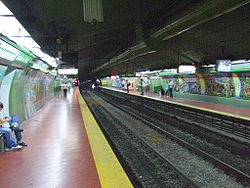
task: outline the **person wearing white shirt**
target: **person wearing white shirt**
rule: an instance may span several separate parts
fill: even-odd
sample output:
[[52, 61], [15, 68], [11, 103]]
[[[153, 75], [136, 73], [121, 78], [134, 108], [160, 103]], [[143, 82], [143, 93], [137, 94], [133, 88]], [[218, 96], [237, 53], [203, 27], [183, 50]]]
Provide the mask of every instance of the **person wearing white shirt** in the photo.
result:
[[[8, 134], [10, 135], [6, 137], [9, 137], [10, 141], [6, 144], [7, 148], [11, 148], [7, 146], [11, 146], [16, 145], [24, 146], [28, 146], [27, 144], [23, 142], [22, 135], [22, 133], [20, 133], [24, 130], [20, 128], [18, 123], [18, 119], [17, 115], [13, 115], [12, 117], [6, 116], [3, 115], [2, 110], [4, 107], [3, 103], [0, 102], [0, 123], [1, 129], [0, 127], [0, 132], [5, 132], [3, 133]], [[13, 136], [12, 130], [13, 131], [15, 132], [16, 140]], [[13, 118], [15, 118], [15, 122], [14, 120]]]

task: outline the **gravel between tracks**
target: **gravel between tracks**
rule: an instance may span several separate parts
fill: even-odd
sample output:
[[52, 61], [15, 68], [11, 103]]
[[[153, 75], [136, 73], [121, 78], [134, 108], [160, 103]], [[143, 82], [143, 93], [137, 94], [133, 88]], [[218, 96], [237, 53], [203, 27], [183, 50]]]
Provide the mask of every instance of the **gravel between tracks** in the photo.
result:
[[116, 108], [106, 102], [102, 101], [102, 102], [99, 101], [105, 109], [112, 113], [114, 117], [118, 117], [120, 122], [121, 122], [132, 130], [136, 134], [144, 139], [147, 143], [151, 145], [159, 152], [163, 155], [170, 161], [176, 165], [185, 172], [188, 176], [201, 185], [201, 187], [230, 187], [234, 188], [243, 187], [242, 185], [238, 183], [232, 178], [224, 174], [224, 172], [218, 169], [208, 162], [205, 161], [201, 158], [190, 152], [186, 149], [180, 146], [174, 142], [166, 138], [155, 131], [149, 128], [141, 122], [131, 117], [127, 114]]

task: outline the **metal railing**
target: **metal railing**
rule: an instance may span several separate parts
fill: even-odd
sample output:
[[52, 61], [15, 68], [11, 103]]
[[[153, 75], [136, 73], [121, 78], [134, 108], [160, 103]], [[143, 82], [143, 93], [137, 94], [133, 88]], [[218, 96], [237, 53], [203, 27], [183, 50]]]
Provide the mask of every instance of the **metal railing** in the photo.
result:
[[137, 95], [129, 94], [101, 87], [100, 91], [113, 97], [117, 98], [125, 103], [128, 101], [137, 105], [140, 105], [151, 110], [155, 111], [164, 112], [168, 115], [178, 118], [182, 119], [189, 122], [216, 129], [241, 137], [248, 139], [250, 139], [250, 121], [236, 117], [226, 115], [217, 113], [185, 106], [183, 105], [170, 102], [166, 101], [162, 101], [155, 99], [150, 98]]

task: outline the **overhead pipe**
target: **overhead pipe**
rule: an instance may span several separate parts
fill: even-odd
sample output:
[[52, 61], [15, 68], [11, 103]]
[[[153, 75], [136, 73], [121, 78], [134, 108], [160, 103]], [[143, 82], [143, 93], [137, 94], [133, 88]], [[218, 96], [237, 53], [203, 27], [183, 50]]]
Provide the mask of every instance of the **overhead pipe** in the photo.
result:
[[190, 29], [208, 21], [218, 17], [227, 13], [233, 10], [245, 5], [250, 2], [249, 0], [204, 0], [195, 4], [191, 9], [186, 11], [181, 14], [173, 21], [166, 24], [166, 26], [159, 30], [155, 32], [151, 35], [152, 38], [162, 40], [166, 40], [173, 37], [178, 35]]
[[153, 50], [149, 50], [145, 44], [146, 43], [142, 42], [137, 45], [128, 49], [128, 50], [117, 56], [111, 59], [106, 63], [98, 67], [91, 72], [96, 73], [107, 68], [108, 67], [115, 66], [113, 65], [118, 65], [136, 58], [142, 56], [146, 55], [147, 54], [155, 53], [157, 51]]
[[[140, 56], [149, 54], [150, 53], [154, 53], [158, 51], [163, 50], [165, 46], [164, 41], [176, 36], [201, 24], [225, 14], [231, 11], [247, 4], [250, 2], [250, 0], [208, 0], [204, 0], [195, 4], [187, 11], [182, 13], [174, 20], [168, 23], [161, 29], [151, 34], [142, 29], [142, 31], [139, 28], [139, 33], [142, 32], [143, 36], [144, 41], [129, 49], [123, 53], [112, 59], [108, 62], [100, 66], [93, 70], [93, 73], [96, 73], [109, 67], [123, 63]], [[186, 58], [191, 59], [187, 55]]]

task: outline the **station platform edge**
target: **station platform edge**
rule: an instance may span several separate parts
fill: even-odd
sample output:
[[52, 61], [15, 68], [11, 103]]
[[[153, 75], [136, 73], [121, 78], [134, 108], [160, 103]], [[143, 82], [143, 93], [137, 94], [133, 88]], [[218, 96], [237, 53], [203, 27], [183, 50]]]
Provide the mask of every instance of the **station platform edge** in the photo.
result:
[[100, 180], [101, 186], [104, 188], [109, 188], [113, 187], [126, 188], [133, 187], [133, 186], [118, 160], [115, 155], [113, 151], [102, 132], [97, 123], [86, 103], [83, 97], [79, 93], [78, 97], [79, 99], [79, 103], [84, 123], [87, 133], [92, 152]]
[[[160, 100], [160, 101], [169, 103], [176, 104], [187, 107], [204, 111], [211, 112], [217, 114], [223, 115], [236, 118], [245, 120], [250, 121], [250, 108], [239, 107], [230, 105], [221, 104], [214, 102], [207, 102], [199, 100], [192, 99], [181, 97], [168, 98], [160, 96], [156, 93], [149, 92], [145, 92], [142, 96], [139, 91], [135, 90], [129, 90], [131, 91], [127, 94], [134, 95], [138, 95], [155, 100]], [[113, 90], [126, 93], [126, 91], [115, 88], [109, 87], [102, 87], [104, 88]], [[250, 101], [245, 101], [248, 102]]]

